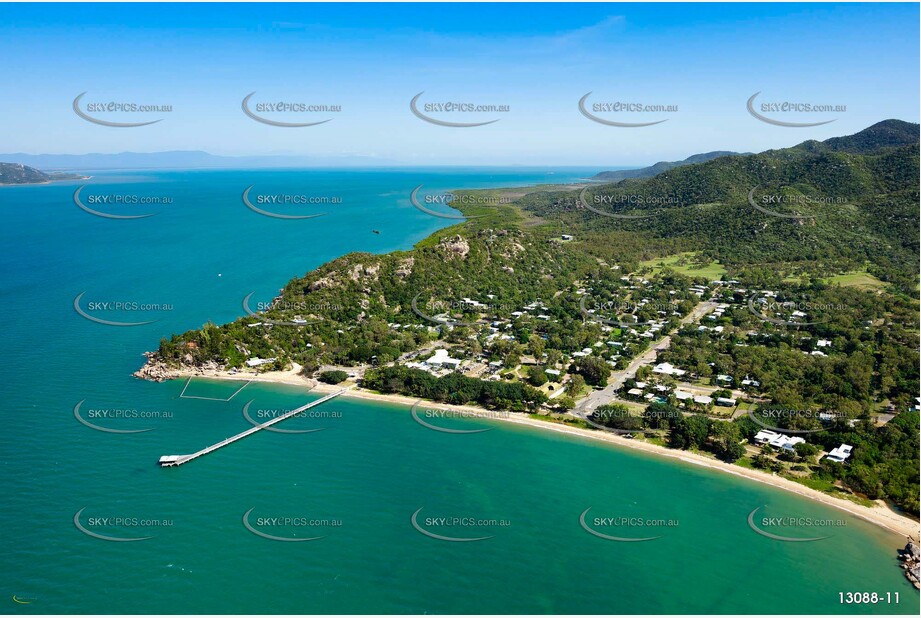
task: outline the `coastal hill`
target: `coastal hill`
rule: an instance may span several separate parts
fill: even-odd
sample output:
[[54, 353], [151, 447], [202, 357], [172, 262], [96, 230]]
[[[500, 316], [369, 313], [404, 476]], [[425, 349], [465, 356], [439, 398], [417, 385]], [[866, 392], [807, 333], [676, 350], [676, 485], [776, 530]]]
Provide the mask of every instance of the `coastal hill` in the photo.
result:
[[18, 163], [8, 163], [0, 162], [0, 185], [46, 184], [55, 181], [79, 179], [86, 179], [90, 177], [74, 173], [64, 172], [44, 172], [29, 166]]
[[669, 162], [665, 161], [661, 161], [645, 168], [601, 172], [593, 176], [593, 180], [612, 182], [616, 182], [627, 179], [651, 177], [674, 168], [686, 165], [705, 162], [720, 157], [738, 155], [739, 153], [728, 151], [712, 151], [714, 152], [702, 153], [693, 155], [681, 161]]
[[853, 135], [827, 139], [823, 142], [809, 141], [803, 143], [798, 147], [806, 149], [838, 151], [866, 154], [884, 148], [903, 146], [919, 143], [919, 125], [895, 119], [889, 119], [878, 123]]
[[[533, 198], [524, 207], [541, 217], [562, 218], [567, 225], [583, 228], [590, 238], [587, 249], [600, 256], [624, 259], [639, 251], [644, 260], [657, 252], [704, 251], [711, 260], [720, 260], [736, 278], [772, 268], [783, 277], [830, 274], [836, 270], [868, 269], [882, 279], [893, 283], [906, 293], [912, 293], [917, 280], [918, 242], [918, 125], [887, 120], [851, 136], [750, 155], [718, 158], [708, 162], [676, 168], [649, 179], [634, 179], [590, 188], [583, 198], [590, 203], [622, 205], [617, 207], [597, 207], [613, 214], [653, 216], [634, 220], [597, 216], [583, 207], [578, 192], [547, 193]], [[767, 216], [750, 205], [748, 193], [757, 188], [757, 201], [777, 200], [768, 210], [780, 216]], [[636, 207], [637, 197], [654, 206]], [[630, 248], [640, 237], [645, 244], [643, 248]], [[892, 127], [899, 128], [897, 140], [890, 138]], [[617, 239], [618, 243], [602, 242], [601, 238]]]
[[46, 183], [52, 180], [51, 176], [31, 167], [16, 163], [8, 163], [0, 162], [0, 184], [6, 185], [17, 184], [29, 184]]
[[[815, 427], [819, 412], [837, 419], [791, 456], [738, 447], [745, 439], [751, 445], [759, 428], [745, 413], [718, 420], [715, 409], [692, 407], [654, 393], [631, 409], [628, 426], [677, 448], [694, 448], [785, 475], [833, 493], [845, 488], [858, 500], [885, 499], [912, 513], [918, 513], [918, 356], [919, 166], [918, 125], [888, 120], [851, 136], [747, 155], [726, 156], [612, 184], [505, 190], [458, 191], [457, 208], [470, 219], [435, 232], [412, 250], [379, 255], [352, 252], [288, 282], [270, 310], [164, 338], [137, 377], [162, 380], [208, 369], [233, 370], [302, 368], [305, 376], [322, 376], [325, 367], [349, 367], [362, 376], [364, 388], [440, 401], [559, 416], [560, 422], [581, 423], [580, 406], [600, 391], [624, 398], [641, 383], [636, 364], [646, 357], [696, 376], [694, 389], [705, 383], [713, 397], [745, 399], [752, 412], [773, 407], [805, 412], [773, 420], [784, 428]], [[449, 348], [449, 359], [467, 359], [470, 373], [427, 371], [424, 362], [438, 346]], [[765, 321], [749, 309], [753, 292], [779, 313], [792, 306], [809, 321]], [[848, 466], [816, 459], [841, 444], [855, 446]], [[718, 379], [744, 379], [756, 390], [725, 390]], [[699, 314], [719, 304], [720, 313], [705, 321]], [[604, 321], [587, 312], [592, 307], [610, 316]], [[656, 386], [674, 389], [674, 376]]]

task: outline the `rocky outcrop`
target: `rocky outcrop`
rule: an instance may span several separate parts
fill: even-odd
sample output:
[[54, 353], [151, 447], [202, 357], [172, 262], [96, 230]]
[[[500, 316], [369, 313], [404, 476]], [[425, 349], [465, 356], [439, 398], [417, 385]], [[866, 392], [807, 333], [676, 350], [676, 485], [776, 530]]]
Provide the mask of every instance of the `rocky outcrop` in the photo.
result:
[[168, 365], [159, 358], [155, 352], [145, 352], [145, 356], [147, 360], [143, 366], [131, 375], [137, 378], [156, 382], [161, 382], [193, 374], [205, 376], [214, 374], [225, 370], [224, 366], [212, 361], [197, 365], [191, 364], [191, 356], [187, 355], [185, 363], [174, 366]]
[[379, 264], [364, 265], [360, 264], [354, 264], [349, 273], [350, 279], [357, 282], [361, 279], [370, 278], [376, 280], [380, 268]]
[[469, 253], [470, 249], [468, 241], [459, 235], [455, 235], [454, 237], [442, 239], [438, 246], [447, 252], [449, 258], [460, 257], [461, 259], [465, 259]]
[[309, 284], [308, 289], [311, 293], [312, 292], [332, 287], [336, 284], [335, 283], [332, 278], [325, 277], [318, 279]]
[[913, 584], [916, 589], [921, 589], [921, 575], [919, 567], [921, 564], [921, 552], [917, 543], [910, 539], [903, 549], [898, 551], [900, 561], [902, 562], [901, 567], [905, 572], [906, 578]]
[[401, 278], [405, 278], [411, 275], [413, 267], [415, 262], [414, 258], [410, 257], [401, 261], [395, 270], [394, 273], [395, 276]]

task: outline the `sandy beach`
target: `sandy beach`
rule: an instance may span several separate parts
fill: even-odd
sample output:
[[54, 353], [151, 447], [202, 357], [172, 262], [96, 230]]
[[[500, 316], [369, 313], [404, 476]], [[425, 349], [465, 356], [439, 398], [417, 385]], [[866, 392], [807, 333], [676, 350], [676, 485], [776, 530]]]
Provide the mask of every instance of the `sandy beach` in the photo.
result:
[[[894, 511], [881, 501], [876, 501], [874, 507], [868, 507], [812, 489], [794, 481], [759, 470], [740, 467], [699, 453], [673, 449], [636, 439], [627, 439], [617, 434], [564, 425], [556, 422], [537, 420], [518, 413], [499, 414], [481, 407], [468, 405], [455, 405], [431, 402], [432, 407], [505, 422], [581, 437], [680, 461], [759, 482], [793, 493], [838, 509], [903, 537], [919, 538], [919, 522], [906, 515]], [[296, 365], [291, 370], [259, 373], [206, 370], [176, 373], [176, 378], [192, 376], [216, 379], [247, 380], [259, 382], [300, 386], [319, 394], [326, 394], [350, 385], [351, 381], [338, 385], [330, 385], [299, 375], [301, 367]], [[354, 387], [342, 396], [410, 406], [420, 399], [396, 394], [383, 394]]]

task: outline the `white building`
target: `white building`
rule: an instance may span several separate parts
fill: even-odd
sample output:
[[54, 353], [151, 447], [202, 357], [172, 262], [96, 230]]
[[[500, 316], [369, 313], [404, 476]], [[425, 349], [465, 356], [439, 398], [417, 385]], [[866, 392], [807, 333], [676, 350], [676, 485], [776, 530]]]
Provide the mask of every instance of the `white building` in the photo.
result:
[[446, 349], [440, 348], [435, 351], [435, 354], [426, 361], [426, 364], [432, 367], [441, 367], [451, 369], [455, 369], [460, 365], [461, 361], [460, 359], [451, 358]]
[[754, 438], [755, 443], [760, 444], [768, 444], [776, 448], [781, 448], [787, 450], [792, 451], [795, 445], [801, 443], [805, 443], [805, 439], [798, 437], [791, 437], [783, 434], [768, 430], [762, 430], [757, 433]]
[[849, 458], [853, 448], [851, 445], [843, 444], [843, 442], [840, 446], [833, 449], [825, 456], [825, 458], [835, 462], [842, 463]]
[[266, 364], [272, 363], [276, 361], [275, 357], [272, 358], [262, 359], [258, 357], [254, 357], [247, 360], [246, 365], [250, 367], [257, 367]]
[[669, 363], [660, 363], [652, 369], [653, 373], [677, 376], [681, 376], [685, 375], [686, 371], [679, 369], [675, 367]]

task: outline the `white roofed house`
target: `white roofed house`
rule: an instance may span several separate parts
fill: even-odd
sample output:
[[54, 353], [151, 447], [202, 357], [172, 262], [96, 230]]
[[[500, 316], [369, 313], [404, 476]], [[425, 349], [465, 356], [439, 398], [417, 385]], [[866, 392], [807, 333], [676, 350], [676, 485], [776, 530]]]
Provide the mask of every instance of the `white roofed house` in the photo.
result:
[[757, 444], [768, 444], [773, 447], [790, 451], [794, 450], [795, 445], [801, 443], [805, 443], [805, 439], [798, 437], [791, 437], [784, 434], [768, 430], [761, 430], [755, 436], [753, 441]]
[[669, 363], [665, 362], [657, 365], [653, 367], [652, 372], [655, 373], [660, 374], [677, 376], [681, 376], [685, 375], [686, 371], [677, 368]]
[[764, 444], [769, 442], [779, 436], [780, 434], [776, 432], [768, 430], [761, 430], [755, 435], [753, 439], [755, 443], [760, 444]]
[[750, 387], [755, 388], [760, 387], [760, 382], [756, 380], [750, 378], [746, 376], [741, 383], [743, 387]]
[[451, 358], [447, 350], [440, 348], [436, 350], [434, 355], [425, 361], [426, 364], [433, 367], [441, 367], [451, 369], [456, 369], [462, 361], [459, 359]]
[[250, 367], [258, 367], [263, 365], [272, 363], [276, 361], [275, 357], [264, 359], [258, 357], [254, 357], [246, 360], [246, 365]]
[[844, 463], [848, 459], [852, 452], [853, 446], [842, 443], [840, 446], [833, 449], [824, 457], [826, 459], [840, 463]]

